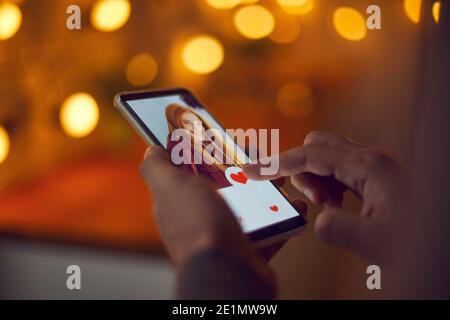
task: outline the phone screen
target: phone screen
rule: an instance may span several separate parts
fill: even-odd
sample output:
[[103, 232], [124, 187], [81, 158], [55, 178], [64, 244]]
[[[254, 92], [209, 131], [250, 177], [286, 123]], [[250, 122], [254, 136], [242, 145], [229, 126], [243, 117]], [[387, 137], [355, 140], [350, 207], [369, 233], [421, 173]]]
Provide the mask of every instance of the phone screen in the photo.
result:
[[[281, 232], [300, 227], [306, 223], [302, 216], [296, 211], [280, 190], [269, 181], [253, 181], [247, 178], [242, 170], [242, 166], [250, 161], [246, 154], [225, 131], [221, 126], [210, 114], [189, 92], [182, 90], [176, 90], [163, 93], [133, 94], [121, 98], [131, 113], [151, 136], [154, 141], [170, 152], [175, 152], [182, 157], [184, 152], [190, 156], [179, 165], [212, 181], [218, 192], [225, 200], [231, 208], [245, 233], [249, 234], [253, 233], [256, 238], [262, 238], [273, 232]], [[206, 161], [195, 161], [195, 157], [201, 154], [206, 154], [206, 148], [214, 142], [222, 154], [220, 158], [228, 161], [217, 161], [214, 157]], [[179, 128], [188, 134], [182, 138], [191, 140], [190, 149], [180, 148], [181, 138], [174, 138], [174, 133]], [[216, 133], [213, 138], [204, 139], [203, 134], [212, 131]], [[198, 131], [193, 130], [196, 122]], [[198, 130], [199, 122], [202, 128]]]

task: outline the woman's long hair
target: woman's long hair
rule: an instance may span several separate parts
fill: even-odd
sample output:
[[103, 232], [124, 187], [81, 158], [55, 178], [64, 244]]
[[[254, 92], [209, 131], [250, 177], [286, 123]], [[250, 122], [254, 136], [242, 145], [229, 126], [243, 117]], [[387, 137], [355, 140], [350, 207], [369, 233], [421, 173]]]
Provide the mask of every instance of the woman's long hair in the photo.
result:
[[[191, 140], [191, 146], [205, 158], [208, 158], [212, 164], [223, 172], [230, 166], [236, 166], [241, 167], [244, 163], [239, 158], [237, 154], [233, 148], [228, 148], [228, 145], [221, 135], [214, 134], [214, 141], [210, 142], [219, 145], [226, 159], [232, 159], [233, 164], [222, 163], [225, 161], [218, 161], [218, 159], [204, 151], [203, 144], [201, 144], [201, 151], [194, 142], [193, 136]], [[200, 120], [205, 131], [213, 129], [204, 118], [194, 111], [178, 104], [171, 104], [166, 107], [165, 111], [169, 132], [169, 139], [170, 139], [174, 130], [179, 129], [184, 129], [184, 128], [181, 122], [181, 116], [185, 113], [190, 113], [194, 115]]]

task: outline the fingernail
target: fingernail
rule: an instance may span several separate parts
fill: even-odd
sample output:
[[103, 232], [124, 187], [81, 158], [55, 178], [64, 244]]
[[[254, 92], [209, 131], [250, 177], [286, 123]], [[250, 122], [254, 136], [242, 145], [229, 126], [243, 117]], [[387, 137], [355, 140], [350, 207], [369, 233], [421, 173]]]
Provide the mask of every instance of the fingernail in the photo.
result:
[[254, 164], [248, 163], [250, 164], [246, 164], [243, 166], [243, 170], [248, 174], [253, 175], [257, 175], [259, 171], [258, 168], [259, 168], [258, 164]]
[[249, 163], [251, 162], [244, 164], [244, 168], [252, 168], [257, 166], [259, 164], [255, 163]]
[[245, 165], [244, 163], [243, 168], [247, 169], [251, 169], [255, 167], [256, 166], [258, 165], [254, 163], [248, 163], [246, 164]]

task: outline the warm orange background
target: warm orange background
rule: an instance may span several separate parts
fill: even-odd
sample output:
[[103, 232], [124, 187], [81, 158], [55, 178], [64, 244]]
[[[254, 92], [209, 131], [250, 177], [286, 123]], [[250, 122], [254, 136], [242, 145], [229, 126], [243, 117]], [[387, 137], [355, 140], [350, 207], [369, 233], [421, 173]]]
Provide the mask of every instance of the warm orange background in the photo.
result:
[[[364, 13], [371, 0], [320, 1], [310, 14], [298, 18], [302, 29], [299, 39], [290, 44], [276, 44], [267, 39], [256, 41], [245, 40], [234, 29], [231, 20], [232, 12], [214, 10], [197, 1], [177, 0], [132, 1], [132, 15], [126, 25], [118, 31], [106, 33], [94, 29], [89, 22], [89, 14], [94, 1], [82, 0], [76, 1], [82, 8], [83, 30], [71, 32], [65, 28], [65, 8], [74, 1], [20, 0], [24, 19], [20, 30], [12, 39], [0, 42], [0, 121], [8, 130], [11, 140], [11, 152], [6, 161], [0, 164], [0, 230], [8, 233], [140, 250], [155, 250], [161, 247], [151, 213], [151, 198], [139, 176], [139, 164], [146, 146], [111, 104], [115, 92], [138, 89], [127, 82], [125, 71], [128, 62], [135, 53], [146, 52], [151, 53], [158, 63], [158, 75], [150, 87], [186, 86], [196, 93], [216, 117], [227, 128], [281, 128], [281, 148], [285, 150], [300, 143], [308, 131], [314, 129], [331, 130], [363, 142], [382, 145], [392, 150], [397, 157], [406, 162], [411, 151], [408, 137], [412, 134], [414, 111], [413, 101], [419, 51], [420, 29], [409, 21], [403, 10], [402, 1], [383, 1], [383, 27], [382, 31], [371, 31], [361, 42], [348, 42], [337, 35], [329, 21], [333, 9], [342, 4], [351, 5]], [[314, 297], [319, 294], [331, 297], [347, 297], [354, 288], [347, 288], [339, 277], [324, 276], [321, 272], [332, 262], [337, 273], [352, 270], [360, 273], [362, 265], [349, 255], [319, 243], [309, 230], [305, 238], [293, 240], [273, 263], [280, 276], [282, 291], [286, 297]], [[174, 59], [178, 45], [187, 37], [198, 33], [212, 34], [221, 40], [225, 49], [225, 62], [219, 69], [210, 75], [200, 76], [184, 70]], [[83, 139], [73, 139], [64, 134], [58, 122], [58, 112], [63, 100], [73, 92], [88, 91], [100, 105], [100, 122], [93, 133]], [[311, 114], [296, 118], [287, 117], [277, 106], [277, 94], [284, 83], [295, 81], [308, 85], [313, 95], [314, 108]], [[289, 277], [296, 269], [315, 272], [323, 283], [313, 288], [308, 277], [299, 276], [298, 282], [310, 289], [306, 295], [295, 288], [297, 283]], [[261, 3], [278, 12], [273, 0], [260, 0]], [[319, 209], [312, 207], [311, 221]]]

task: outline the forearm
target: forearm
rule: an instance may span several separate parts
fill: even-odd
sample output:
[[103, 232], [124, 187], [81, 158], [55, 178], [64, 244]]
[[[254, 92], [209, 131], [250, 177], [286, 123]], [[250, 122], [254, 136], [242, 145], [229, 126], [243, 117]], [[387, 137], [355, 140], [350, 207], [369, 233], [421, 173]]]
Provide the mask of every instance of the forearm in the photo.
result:
[[208, 249], [197, 253], [187, 260], [180, 269], [178, 278], [177, 289], [177, 298], [192, 300], [198, 299], [239, 300], [248, 300], [253, 299], [264, 300], [273, 299], [277, 296], [273, 285], [265, 278], [261, 276], [251, 264], [231, 254], [215, 249]]

